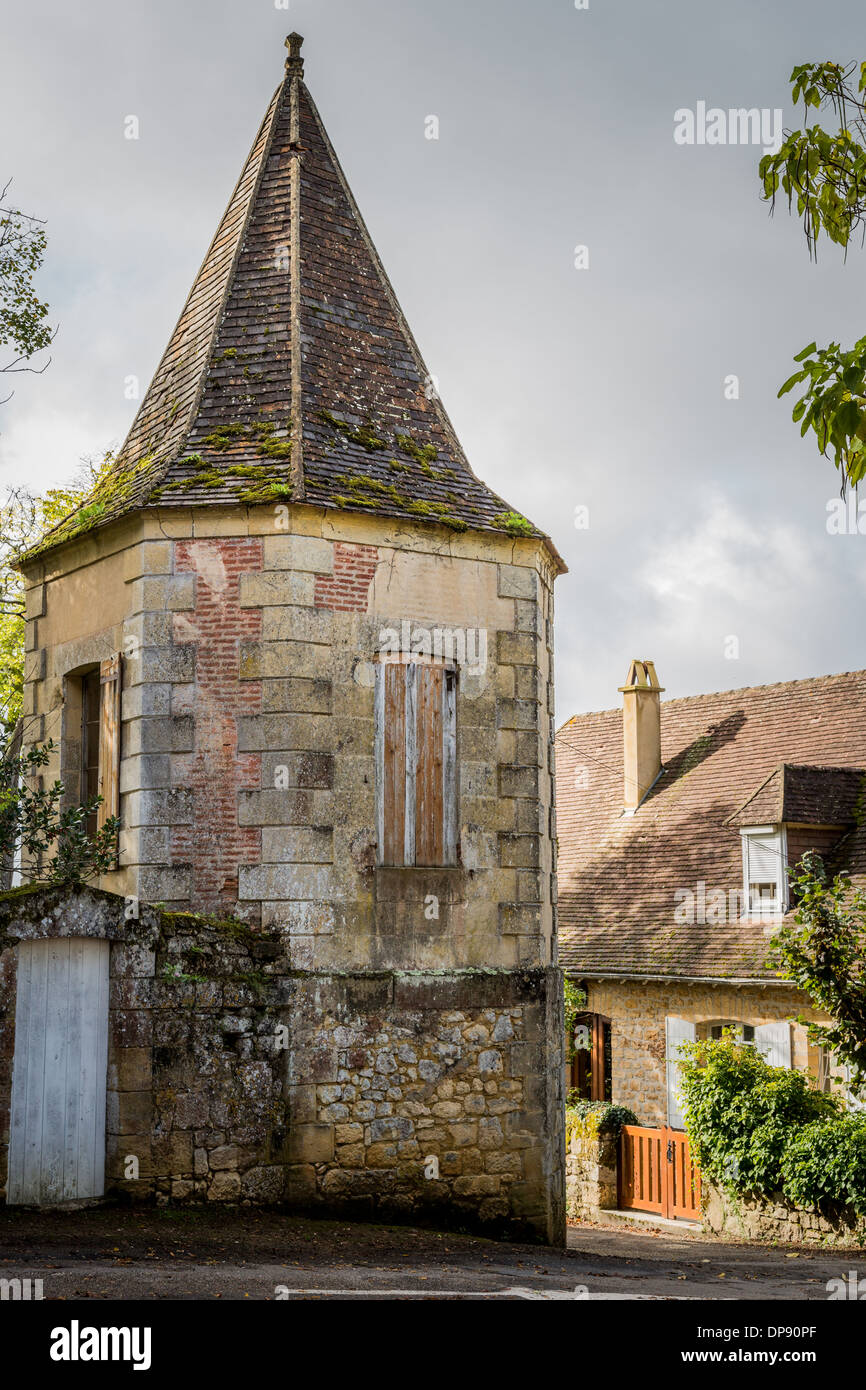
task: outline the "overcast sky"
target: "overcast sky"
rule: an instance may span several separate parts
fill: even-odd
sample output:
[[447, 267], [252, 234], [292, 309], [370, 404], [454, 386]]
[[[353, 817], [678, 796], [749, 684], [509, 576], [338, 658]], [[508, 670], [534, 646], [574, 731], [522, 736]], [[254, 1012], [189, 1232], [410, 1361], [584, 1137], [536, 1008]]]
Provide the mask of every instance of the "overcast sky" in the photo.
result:
[[[787, 77], [797, 61], [866, 59], [863, 0], [657, 0], [590, 0], [586, 11], [570, 0], [289, 0], [84, 0], [2, 3], [1, 176], [12, 177], [15, 203], [48, 219], [49, 250], [39, 285], [60, 328], [46, 374], [16, 377], [14, 398], [0, 409], [0, 479], [42, 487], [68, 479], [81, 457], [121, 443], [137, 406], [123, 395], [127, 376], [149, 381], [280, 76], [288, 30], [305, 34], [306, 79], [475, 473], [550, 533], [571, 571], [557, 584], [558, 723], [577, 711], [614, 706], [631, 657], [653, 658], [669, 697], [866, 667], [866, 535], [828, 535], [826, 503], [838, 493], [837, 473], [790, 421], [791, 398], [775, 399], [795, 352], [812, 340], [850, 344], [865, 332], [866, 251], [825, 251], [811, 266], [798, 222], [780, 208], [772, 221], [759, 197], [757, 144], [677, 145], [674, 112], [705, 106], [783, 109], [785, 127], [802, 125], [790, 107]], [[123, 138], [127, 116], [139, 118], [140, 139]], [[575, 529], [575, 508], [589, 508], [589, 529]], [[724, 398], [728, 375], [739, 378], [739, 399]], [[429, 115], [439, 118], [439, 140], [424, 138]], [[588, 247], [588, 268], [576, 269], [575, 247]]]

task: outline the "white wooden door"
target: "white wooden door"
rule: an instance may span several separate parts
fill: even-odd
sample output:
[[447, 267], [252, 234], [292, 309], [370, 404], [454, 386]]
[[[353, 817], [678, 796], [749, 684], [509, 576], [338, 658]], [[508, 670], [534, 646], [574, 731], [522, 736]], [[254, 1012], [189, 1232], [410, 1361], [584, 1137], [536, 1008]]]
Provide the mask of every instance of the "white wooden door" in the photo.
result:
[[18, 947], [17, 992], [7, 1202], [18, 1204], [47, 1205], [103, 1195], [104, 1187], [109, 972], [109, 942], [72, 937], [21, 942]]

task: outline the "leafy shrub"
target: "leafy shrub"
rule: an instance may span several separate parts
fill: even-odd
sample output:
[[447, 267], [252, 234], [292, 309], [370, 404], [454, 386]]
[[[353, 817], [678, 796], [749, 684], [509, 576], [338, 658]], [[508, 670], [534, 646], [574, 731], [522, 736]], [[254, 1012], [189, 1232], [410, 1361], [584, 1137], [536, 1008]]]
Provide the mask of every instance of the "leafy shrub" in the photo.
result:
[[[65, 787], [59, 780], [46, 787], [40, 784], [39, 770], [48, 765], [55, 744], [51, 741], [17, 753], [10, 749], [0, 756], [0, 870], [9, 871], [19, 846], [25, 854], [23, 875], [50, 883], [79, 883], [115, 868], [118, 817], [109, 817], [94, 837], [87, 833], [87, 819], [103, 801], [100, 796], [91, 798], [81, 805], [64, 807]], [[42, 856], [51, 856], [40, 870]]]
[[681, 1052], [681, 1089], [687, 1128], [695, 1160], [703, 1172], [722, 1186], [740, 1192], [772, 1192], [781, 1188], [783, 1157], [793, 1135], [815, 1122], [834, 1123], [839, 1113], [837, 1100], [813, 1089], [806, 1073], [770, 1066], [754, 1048], [740, 1044], [728, 1033], [720, 1040], [707, 1040], [685, 1045]]
[[849, 1204], [859, 1215], [866, 1214], [866, 1114], [851, 1114], [813, 1122], [791, 1136], [781, 1163], [782, 1185], [786, 1196], [798, 1206], [814, 1208], [827, 1201]]
[[566, 1122], [568, 1131], [577, 1128], [586, 1133], [590, 1128], [597, 1134], [609, 1134], [617, 1139], [623, 1126], [627, 1124], [638, 1124], [638, 1118], [629, 1108], [604, 1101], [591, 1101], [576, 1099], [574, 1090], [568, 1092], [566, 1107]]

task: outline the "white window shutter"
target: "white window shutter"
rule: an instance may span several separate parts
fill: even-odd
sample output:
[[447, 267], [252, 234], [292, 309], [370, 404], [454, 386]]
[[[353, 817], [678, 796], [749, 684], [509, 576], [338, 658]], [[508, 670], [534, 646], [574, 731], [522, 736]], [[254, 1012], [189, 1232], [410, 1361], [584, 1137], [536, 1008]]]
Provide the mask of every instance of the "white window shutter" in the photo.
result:
[[780, 865], [778, 847], [775, 838], [771, 835], [754, 835], [748, 837], [749, 849], [750, 877], [751, 881], [770, 882], [778, 882]]
[[665, 1020], [666, 1054], [667, 1114], [668, 1127], [684, 1130], [685, 1124], [679, 1096], [679, 1049], [682, 1044], [695, 1041], [696, 1035], [696, 1028], [694, 1023], [675, 1016], [668, 1016]]
[[790, 1025], [787, 1021], [755, 1026], [755, 1046], [762, 1057], [772, 1066], [791, 1068], [791, 1032]]
[[[787, 899], [786, 872], [786, 843], [783, 831], [770, 827], [745, 831], [742, 836], [744, 876], [744, 888], [749, 915], [773, 915], [782, 910]], [[752, 902], [750, 898], [750, 884], [774, 884], [773, 899], [764, 899]]]

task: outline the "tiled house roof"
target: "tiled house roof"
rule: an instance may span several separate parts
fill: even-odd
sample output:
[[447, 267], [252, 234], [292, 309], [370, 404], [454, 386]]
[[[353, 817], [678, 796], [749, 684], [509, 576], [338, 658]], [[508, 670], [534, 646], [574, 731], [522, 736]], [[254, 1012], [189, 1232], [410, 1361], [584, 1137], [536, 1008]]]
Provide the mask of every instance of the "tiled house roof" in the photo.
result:
[[299, 35], [290, 36], [285, 78], [270, 103], [250, 155], [158, 368], [113, 468], [83, 508], [49, 534], [50, 545], [135, 509], [169, 505], [301, 502], [435, 523], [459, 532], [470, 528], [524, 535], [542, 534], [474, 475], [459, 444], [362, 219], [303, 78]]
[[[662, 774], [633, 817], [623, 817], [623, 713], [617, 709], [574, 717], [559, 730], [556, 743], [557, 820], [559, 843], [560, 962], [571, 974], [776, 979], [765, 963], [770, 936], [766, 923], [746, 921], [681, 925], [675, 922], [676, 890], [742, 889], [741, 845], [738, 824], [793, 822], [850, 827], [835, 849], [833, 867], [846, 866], [856, 878], [866, 874], [866, 830], [860, 823], [866, 775], [866, 671], [661, 702]], [[736, 814], [749, 801], [746, 821]]]
[[729, 819], [729, 824], [739, 826], [782, 823], [808, 825], [846, 826], [855, 823], [858, 818], [858, 809], [863, 793], [863, 775], [861, 769], [823, 766], [796, 766], [785, 763], [775, 770], [762, 785]]

